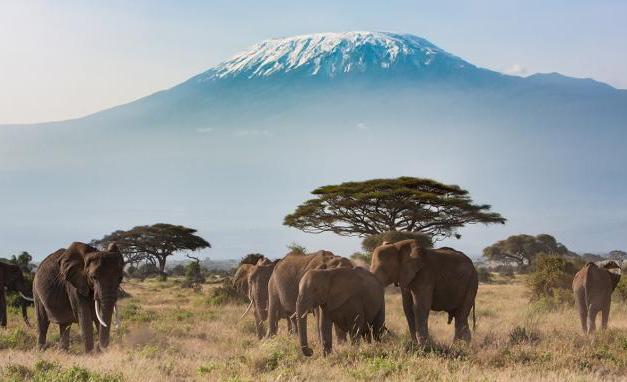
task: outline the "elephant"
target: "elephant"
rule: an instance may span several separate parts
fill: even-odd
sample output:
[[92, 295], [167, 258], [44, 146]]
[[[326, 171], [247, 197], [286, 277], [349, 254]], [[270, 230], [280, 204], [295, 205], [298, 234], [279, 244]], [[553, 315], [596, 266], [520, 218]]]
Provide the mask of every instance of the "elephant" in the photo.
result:
[[384, 327], [385, 315], [384, 287], [372, 273], [360, 267], [349, 268], [345, 267], [325, 269], [325, 264], [318, 269], [308, 270], [299, 282], [299, 292], [296, 305], [296, 314], [298, 321], [300, 345], [304, 355], [309, 356], [313, 353], [308, 344], [306, 330], [301, 330], [306, 324], [305, 317], [309, 311], [319, 308], [318, 332], [323, 344], [323, 355], [328, 355], [332, 350], [332, 343], [331, 328], [333, 323], [342, 330], [350, 334], [352, 342], [357, 342], [361, 336], [369, 341], [373, 338], [379, 342]]
[[32, 291], [27, 282], [21, 270], [18, 265], [7, 263], [0, 261], [0, 327], [7, 327], [7, 305], [5, 293], [5, 287], [7, 291], [14, 291], [18, 293], [24, 301], [21, 306], [22, 317], [26, 325], [31, 326], [28, 320], [27, 309], [28, 302], [32, 302]]
[[74, 242], [66, 249], [59, 249], [44, 259], [37, 270], [33, 285], [33, 291], [38, 322], [38, 343], [41, 350], [46, 349], [46, 337], [50, 322], [59, 324], [61, 349], [65, 350], [69, 349], [69, 330], [72, 323], [78, 323], [81, 331], [85, 352], [94, 351], [93, 325], [96, 325], [99, 340], [97, 350], [108, 347], [111, 321], [118, 295], [118, 289], [122, 280], [124, 263], [122, 255], [115, 244], [110, 244], [106, 251], [100, 251], [84, 243]]
[[572, 283], [576, 306], [579, 314], [582, 329], [585, 334], [590, 334], [594, 332], [596, 328], [595, 324], [597, 313], [602, 312], [602, 328], [604, 331], [607, 327], [611, 302], [611, 295], [619, 282], [621, 277], [620, 268], [614, 261], [610, 261], [600, 267], [592, 262], [587, 263], [583, 268], [576, 273]]
[[241, 264], [238, 268], [233, 278], [233, 284], [236, 289], [241, 293], [247, 297], [249, 293], [248, 286], [248, 278], [250, 273], [255, 266], [255, 264]]
[[[311, 254], [305, 254], [298, 252], [291, 252], [278, 262], [270, 278], [268, 285], [268, 295], [269, 300], [268, 311], [268, 324], [267, 337], [271, 337], [275, 335], [277, 331], [278, 318], [285, 318], [292, 319], [292, 327], [302, 327], [306, 337], [306, 317], [303, 325], [297, 326], [295, 320], [292, 316], [296, 311], [296, 303], [298, 296], [298, 289], [300, 280], [305, 273], [309, 270], [318, 268], [324, 264], [327, 268], [336, 267], [348, 267], [352, 268], [352, 263], [347, 259], [342, 257], [336, 256], [331, 252], [322, 250]], [[346, 336], [344, 332], [336, 326], [336, 334], [339, 341], [344, 341]]]
[[[265, 258], [259, 260], [257, 264], [248, 268], [248, 278], [246, 282], [246, 287], [250, 301], [250, 304], [242, 316], [242, 318], [246, 315], [251, 308], [253, 308], [256, 329], [258, 338], [262, 340], [264, 333], [263, 322], [268, 319], [268, 283], [274, 269], [278, 261], [271, 261]], [[288, 333], [294, 330], [291, 320], [288, 318]]]
[[473, 310], [473, 331], [475, 324], [474, 308], [478, 285], [478, 276], [472, 261], [463, 253], [447, 247], [437, 249], [425, 248], [416, 240], [410, 239], [379, 246], [374, 250], [370, 270], [384, 286], [394, 283], [401, 287], [403, 307], [411, 338], [414, 343], [426, 344], [429, 339], [428, 326], [429, 311], [446, 311], [448, 315], [448, 323], [455, 319], [455, 329], [454, 340], [463, 340], [467, 342], [471, 341], [471, 333], [468, 324], [468, 319], [471, 309]]

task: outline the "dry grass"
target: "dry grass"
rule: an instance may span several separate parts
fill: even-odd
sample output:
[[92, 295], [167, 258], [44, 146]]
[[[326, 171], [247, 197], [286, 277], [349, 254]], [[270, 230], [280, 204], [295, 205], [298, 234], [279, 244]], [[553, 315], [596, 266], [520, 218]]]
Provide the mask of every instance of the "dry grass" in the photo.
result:
[[[52, 348], [42, 353], [35, 350], [35, 329], [25, 329], [16, 312], [11, 312], [9, 328], [0, 332], [0, 380], [45, 380], [90, 381], [265, 380], [295, 381], [304, 380], [534, 380], [627, 380], [627, 306], [615, 300], [610, 320], [611, 331], [591, 337], [581, 336], [575, 310], [569, 307], [554, 312], [529, 304], [524, 278], [520, 276], [513, 280], [480, 286], [477, 303], [477, 328], [471, 345], [451, 344], [452, 330], [443, 314], [432, 314], [430, 322], [431, 333], [438, 344], [427, 350], [411, 347], [398, 293], [387, 294], [387, 325], [395, 335], [387, 337], [383, 343], [335, 346], [335, 353], [324, 359], [310, 331], [310, 337], [315, 353], [309, 360], [301, 355], [295, 338], [285, 334], [285, 324], [281, 323], [279, 336], [271, 340], [257, 341], [251, 315], [238, 321], [246, 305], [213, 306], [210, 302], [208, 284], [199, 292], [183, 289], [173, 282], [148, 281], [127, 283], [123, 286], [133, 297], [120, 301], [122, 327], [114, 334], [111, 347], [103, 354], [81, 355], [78, 327], [73, 326], [72, 347], [69, 355]], [[57, 341], [57, 328], [51, 327], [49, 341]]]

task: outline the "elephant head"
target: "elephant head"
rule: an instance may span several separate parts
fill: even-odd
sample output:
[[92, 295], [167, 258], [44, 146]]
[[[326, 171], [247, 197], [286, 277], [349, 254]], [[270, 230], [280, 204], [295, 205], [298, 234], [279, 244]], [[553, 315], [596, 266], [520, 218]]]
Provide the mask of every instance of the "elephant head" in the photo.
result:
[[[30, 326], [27, 313], [27, 303], [33, 301], [32, 294], [32, 289], [18, 266], [14, 264], [0, 263], [0, 293], [4, 293], [4, 287], [9, 291], [13, 291], [19, 294], [25, 302], [23, 302], [21, 306], [22, 316], [27, 326]], [[2, 307], [2, 309], [6, 309], [6, 307]]]
[[603, 265], [603, 268], [607, 270], [609, 274], [610, 278], [612, 291], [614, 291], [614, 290], [620, 281], [621, 275], [621, 268], [616, 262], [612, 261], [609, 261]]
[[394, 283], [402, 288], [407, 288], [418, 272], [424, 265], [423, 255], [425, 250], [418, 241], [410, 239], [401, 241], [391, 244], [385, 244], [376, 248], [373, 253], [370, 270], [384, 286]]
[[308, 345], [307, 331], [305, 318], [308, 313], [321, 306], [331, 311], [343, 305], [351, 296], [351, 288], [340, 282], [334, 282], [336, 268], [326, 269], [327, 265], [323, 265], [317, 269], [307, 271], [300, 281], [299, 286], [299, 292], [296, 304], [296, 311], [295, 315], [298, 320], [298, 330], [301, 349], [305, 356], [310, 356], [314, 353]]
[[109, 334], [112, 317], [118, 295], [119, 286], [122, 280], [124, 263], [123, 258], [116, 245], [112, 244], [104, 251], [100, 251], [86, 244], [76, 242], [69, 246], [60, 260], [60, 268], [62, 276], [73, 286], [82, 297], [93, 301], [96, 318], [100, 324], [99, 335], [99, 343], [102, 348], [107, 347], [109, 342]]

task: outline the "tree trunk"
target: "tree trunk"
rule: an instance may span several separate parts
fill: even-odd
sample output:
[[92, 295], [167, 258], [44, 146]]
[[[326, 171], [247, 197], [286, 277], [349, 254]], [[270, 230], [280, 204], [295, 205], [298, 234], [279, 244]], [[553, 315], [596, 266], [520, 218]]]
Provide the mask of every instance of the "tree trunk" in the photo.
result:
[[167, 275], [165, 271], [166, 261], [166, 257], [164, 256], [159, 256], [161, 257], [157, 257], [159, 270], [160, 274], [160, 279], [165, 281], [166, 279], [167, 281]]

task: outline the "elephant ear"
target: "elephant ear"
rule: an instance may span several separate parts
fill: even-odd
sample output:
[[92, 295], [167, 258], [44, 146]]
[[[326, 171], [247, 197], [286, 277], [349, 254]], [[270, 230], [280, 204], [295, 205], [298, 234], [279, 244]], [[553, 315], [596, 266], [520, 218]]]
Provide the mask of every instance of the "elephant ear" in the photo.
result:
[[90, 288], [85, 275], [85, 256], [92, 252], [88, 249], [91, 248], [81, 243], [72, 243], [62, 255], [59, 263], [61, 276], [68, 282], [78, 290], [79, 294], [85, 296], [89, 296], [90, 292]]
[[329, 277], [329, 286], [326, 306], [328, 310], [332, 311], [344, 305], [348, 300], [354, 296], [355, 285], [359, 285], [360, 281], [351, 269], [351, 274], [343, 274], [346, 272], [339, 267], [337, 271], [333, 271], [337, 277]]
[[416, 241], [412, 240], [400, 244], [398, 249], [399, 263], [399, 286], [403, 289], [407, 289], [415, 277], [419, 269], [422, 262], [422, 258], [424, 249], [420, 247]]

